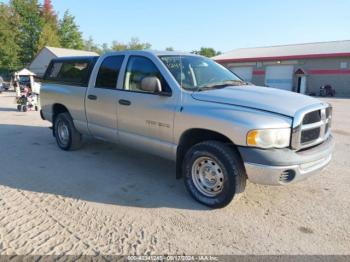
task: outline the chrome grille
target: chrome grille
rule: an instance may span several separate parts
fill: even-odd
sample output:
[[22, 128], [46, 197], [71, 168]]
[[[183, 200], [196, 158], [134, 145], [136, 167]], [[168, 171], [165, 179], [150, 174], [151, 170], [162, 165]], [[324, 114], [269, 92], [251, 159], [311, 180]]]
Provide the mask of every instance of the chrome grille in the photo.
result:
[[321, 143], [326, 140], [330, 134], [331, 121], [332, 115], [332, 107], [328, 104], [320, 104], [322, 105], [309, 107], [297, 112], [293, 122], [292, 143], [292, 148], [298, 150], [314, 146]]

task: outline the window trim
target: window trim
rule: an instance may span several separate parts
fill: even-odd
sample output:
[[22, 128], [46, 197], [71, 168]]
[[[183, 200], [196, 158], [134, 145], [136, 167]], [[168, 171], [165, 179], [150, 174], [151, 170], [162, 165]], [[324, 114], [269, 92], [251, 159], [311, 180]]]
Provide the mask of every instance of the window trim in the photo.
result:
[[[131, 93], [135, 93], [151, 95], [162, 96], [171, 97], [173, 93], [172, 89], [169, 84], [168, 82], [157, 65], [148, 57], [140, 55], [129, 55], [126, 62], [125, 68], [123, 74], [124, 74], [122, 82], [122, 88], [119, 89], [117, 88], [118, 91], [122, 91]], [[126, 76], [129, 63], [131, 58], [135, 58], [133, 57], [137, 57], [146, 59], [150, 61], [155, 67], [159, 72], [167, 86], [169, 90], [163, 91], [160, 93], [154, 93], [138, 91], [130, 90], [126, 90], [125, 88]]]
[[[123, 66], [125, 59], [125, 57], [127, 56], [119, 54], [121, 55], [112, 55], [105, 57], [101, 63], [100, 63], [93, 88], [99, 89], [112, 90], [117, 90], [118, 88], [118, 83], [120, 76], [122, 73]], [[103, 64], [107, 59], [111, 58], [112, 57], [122, 57], [122, 60], [120, 66], [119, 71], [117, 75], [116, 82], [116, 84], [114, 88], [100, 87], [98, 87], [96, 86], [98, 77], [100, 72], [100, 70]]]

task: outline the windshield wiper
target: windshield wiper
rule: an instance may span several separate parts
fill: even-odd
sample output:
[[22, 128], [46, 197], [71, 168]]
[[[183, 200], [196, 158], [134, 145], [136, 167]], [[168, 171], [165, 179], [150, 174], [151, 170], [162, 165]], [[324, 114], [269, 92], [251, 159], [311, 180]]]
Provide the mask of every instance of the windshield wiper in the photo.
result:
[[241, 80], [229, 80], [218, 83], [215, 83], [210, 85], [204, 86], [200, 86], [197, 90], [197, 91], [201, 91], [205, 90], [214, 89], [224, 88], [228, 86], [233, 86], [248, 85], [248, 83]]

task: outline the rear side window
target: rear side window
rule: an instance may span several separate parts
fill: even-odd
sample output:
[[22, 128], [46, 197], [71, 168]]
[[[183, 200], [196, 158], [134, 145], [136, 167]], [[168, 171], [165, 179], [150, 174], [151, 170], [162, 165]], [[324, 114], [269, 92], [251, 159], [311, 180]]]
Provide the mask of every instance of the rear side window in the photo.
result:
[[91, 66], [92, 61], [88, 60], [65, 60], [61, 61], [53, 61], [48, 69], [46, 73], [45, 80], [64, 84], [80, 86], [87, 86], [91, 70]]
[[96, 81], [95, 87], [98, 88], [115, 89], [117, 84], [119, 72], [123, 62], [124, 56], [110, 56], [105, 59], [100, 66]]

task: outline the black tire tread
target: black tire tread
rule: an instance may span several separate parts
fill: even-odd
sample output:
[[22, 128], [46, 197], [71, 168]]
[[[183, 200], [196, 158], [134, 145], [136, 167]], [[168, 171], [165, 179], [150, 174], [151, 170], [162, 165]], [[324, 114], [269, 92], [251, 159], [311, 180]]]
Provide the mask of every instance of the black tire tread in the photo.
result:
[[[66, 151], [73, 151], [78, 149], [81, 148], [82, 144], [82, 136], [76, 129], [74, 125], [73, 120], [71, 116], [68, 112], [58, 114], [55, 118], [55, 122], [54, 129], [56, 133], [56, 123], [57, 119], [62, 118], [63, 120], [68, 122], [68, 126], [70, 133], [70, 140], [67, 146], [68, 147], [61, 147], [58, 142], [58, 146], [62, 149]], [[58, 139], [58, 137], [56, 134], [56, 139]]]
[[[200, 142], [192, 147], [187, 153], [184, 159], [183, 166], [183, 172], [185, 179], [185, 183], [186, 187], [195, 199], [203, 204], [213, 208], [220, 208], [224, 207], [230, 203], [234, 199], [238, 199], [239, 194], [244, 192], [246, 184], [247, 179], [245, 169], [243, 163], [239, 154], [231, 145], [218, 141], [213, 141], [209, 140], [209, 141]], [[227, 196], [223, 201], [209, 204], [198, 199], [196, 195], [192, 192], [190, 188], [187, 184], [186, 177], [187, 177], [186, 172], [186, 161], [190, 160], [193, 153], [200, 150], [208, 151], [210, 150], [214, 154], [223, 156], [223, 162], [229, 163], [227, 164], [233, 172], [232, 174], [234, 177], [235, 183], [235, 187], [232, 195]]]

